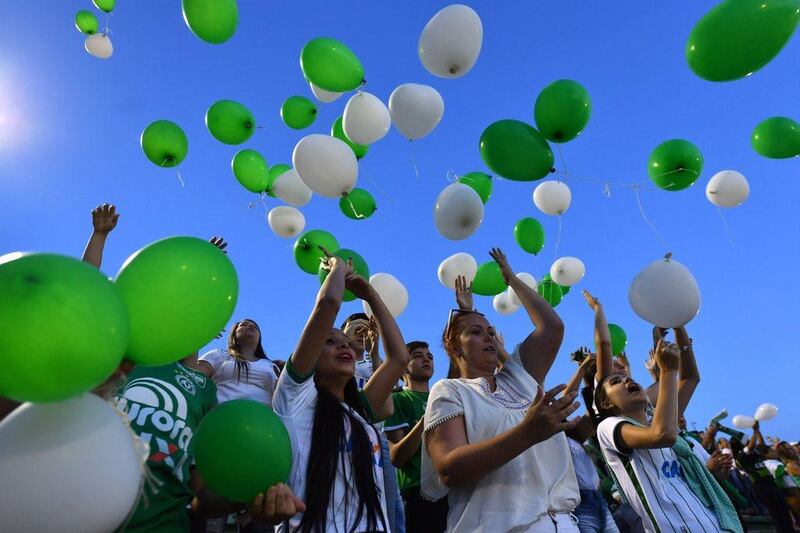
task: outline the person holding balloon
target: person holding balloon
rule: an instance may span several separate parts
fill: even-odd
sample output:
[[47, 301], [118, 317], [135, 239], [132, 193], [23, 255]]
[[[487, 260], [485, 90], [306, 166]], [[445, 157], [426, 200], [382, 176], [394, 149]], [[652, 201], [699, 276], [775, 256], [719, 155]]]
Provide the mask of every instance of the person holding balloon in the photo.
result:
[[536, 328], [519, 346], [497, 372], [501, 350], [495, 327], [478, 311], [462, 309], [452, 310], [443, 335], [443, 343], [451, 361], [452, 377], [438, 382], [431, 389], [425, 414], [421, 474], [422, 491], [427, 499], [436, 500], [448, 496], [447, 530], [454, 532], [493, 531], [578, 532], [571, 514], [581, 499], [564, 431], [577, 423], [564, 421], [578, 408], [575, 391], [555, 399], [566, 386], [561, 384], [545, 393], [542, 387], [563, 339], [564, 326], [560, 318], [546, 300], [515, 275], [502, 251], [494, 248], [490, 254], [497, 263], [504, 280], [513, 288]]
[[[394, 385], [402, 375], [409, 358], [402, 335], [389, 310], [369, 282], [354, 272], [351, 263], [324, 251], [323, 267], [327, 274], [318, 293], [316, 302], [296, 347], [278, 381], [272, 405], [288, 429], [293, 448], [293, 464], [289, 483], [293, 490], [304, 497], [307, 510], [282, 526], [281, 531], [389, 531], [386, 502], [379, 431], [370, 422], [391, 416], [393, 409], [391, 395]], [[376, 319], [384, 345], [386, 359], [359, 392], [354, 378], [356, 358], [348, 337], [334, 326], [346, 289], [368, 303]]]

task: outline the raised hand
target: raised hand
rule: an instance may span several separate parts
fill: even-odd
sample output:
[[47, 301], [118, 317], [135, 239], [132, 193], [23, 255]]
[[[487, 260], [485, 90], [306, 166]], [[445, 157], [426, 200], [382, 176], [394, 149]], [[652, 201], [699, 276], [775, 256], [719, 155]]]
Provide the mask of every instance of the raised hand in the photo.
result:
[[374, 315], [369, 317], [369, 325], [365, 333], [364, 342], [364, 347], [368, 354], [372, 354], [373, 350], [377, 349], [380, 338], [380, 335], [378, 325]]
[[534, 443], [541, 442], [562, 431], [575, 427], [580, 419], [564, 422], [581, 404], [574, 401], [578, 393], [574, 391], [568, 393], [558, 400], [554, 398], [567, 387], [562, 383], [544, 394], [540, 385], [536, 400], [529, 408], [522, 422], [530, 429]]
[[655, 350], [655, 359], [661, 371], [668, 370], [677, 371], [679, 367], [680, 357], [680, 348], [674, 343], [669, 342], [661, 338], [659, 340]]
[[500, 270], [506, 284], [509, 284], [514, 277], [515, 279], [515, 274], [508, 261], [505, 255], [500, 248], [491, 248], [490, 255], [500, 267]]
[[358, 298], [362, 300], [369, 300], [372, 288], [368, 281], [358, 274], [352, 271], [352, 266], [348, 263], [350, 267], [350, 272], [347, 273], [345, 277], [345, 288], [355, 295]]
[[597, 356], [593, 354], [589, 354], [580, 363], [579, 367], [584, 374], [588, 372], [590, 368], [596, 367], [596, 358]]
[[655, 351], [651, 349], [648, 353], [648, 357], [645, 361], [645, 367], [648, 371], [653, 379], [657, 380], [660, 373], [660, 370], [656, 361], [655, 356]]
[[601, 304], [598, 299], [591, 294], [588, 290], [584, 289], [582, 293], [587, 303], [592, 310], [596, 312], [597, 310], [601, 308]]
[[116, 226], [119, 216], [114, 205], [106, 203], [96, 207], [96, 208], [91, 211], [93, 228], [95, 233], [107, 234], [111, 232]]
[[472, 281], [468, 285], [464, 276], [457, 276], [455, 283], [455, 291], [456, 301], [459, 309], [466, 311], [471, 311], [474, 309], [473, 304]]
[[212, 236], [212, 238], [208, 240], [211, 244], [220, 249], [223, 253], [227, 255], [227, 251], [224, 249], [227, 247], [228, 243], [224, 241], [224, 237]]
[[334, 255], [322, 246], [318, 246], [325, 256], [321, 258], [321, 267], [325, 270], [330, 272], [337, 267], [342, 268], [342, 267], [346, 268], [345, 275], [346, 276], [353, 273], [352, 262], [350, 259], [346, 261]]

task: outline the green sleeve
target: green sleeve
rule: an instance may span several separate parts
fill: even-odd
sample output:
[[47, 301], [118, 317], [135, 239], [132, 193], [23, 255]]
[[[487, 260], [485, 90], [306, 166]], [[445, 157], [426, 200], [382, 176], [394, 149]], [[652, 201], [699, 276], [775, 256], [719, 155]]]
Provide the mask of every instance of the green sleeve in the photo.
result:
[[310, 371], [307, 375], [303, 376], [297, 373], [294, 369], [292, 363], [292, 356], [290, 356], [286, 363], [285, 368], [290, 377], [297, 383], [302, 383], [306, 381], [311, 377], [312, 377], [315, 371], [315, 368]]
[[408, 427], [409, 423], [406, 409], [405, 398], [399, 393], [392, 393], [392, 397], [394, 404], [394, 410], [392, 415], [385, 420], [385, 427], [390, 428], [404, 425]]

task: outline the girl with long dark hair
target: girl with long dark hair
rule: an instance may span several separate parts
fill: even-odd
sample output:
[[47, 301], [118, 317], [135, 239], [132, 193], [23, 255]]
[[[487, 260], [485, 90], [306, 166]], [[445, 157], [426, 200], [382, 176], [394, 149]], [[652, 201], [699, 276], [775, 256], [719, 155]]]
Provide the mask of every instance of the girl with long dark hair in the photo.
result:
[[[389, 311], [370, 283], [354, 273], [349, 262], [329, 256], [323, 267], [330, 271], [319, 291], [316, 302], [296, 347], [278, 381], [273, 406], [289, 430], [293, 448], [293, 466], [289, 482], [291, 488], [306, 502], [306, 511], [282, 526], [282, 531], [358, 533], [389, 530], [387, 517], [382, 466], [386, 458], [382, 457], [379, 434], [370, 422], [388, 417], [393, 411], [391, 393], [395, 383], [402, 375], [409, 358], [401, 332]], [[341, 305], [345, 288], [370, 305], [383, 340], [386, 359], [360, 392], [354, 379], [356, 356], [346, 335], [333, 327]]]

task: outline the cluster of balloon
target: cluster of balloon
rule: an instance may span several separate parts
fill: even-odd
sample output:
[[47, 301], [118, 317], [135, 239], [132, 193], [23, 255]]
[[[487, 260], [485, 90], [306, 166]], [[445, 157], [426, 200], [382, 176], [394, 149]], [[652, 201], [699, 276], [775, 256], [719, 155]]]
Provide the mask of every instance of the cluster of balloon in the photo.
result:
[[778, 407], [771, 403], [764, 403], [759, 406], [753, 416], [739, 415], [734, 416], [732, 420], [734, 426], [740, 429], [748, 429], [753, 427], [756, 421], [761, 422], [768, 421], [774, 418], [778, 412]]
[[526, 217], [519, 220], [515, 226], [514, 231], [514, 238], [521, 249], [530, 254], [537, 254], [543, 249], [545, 236], [543, 227], [539, 221], [531, 217]]
[[301, 96], [291, 96], [286, 99], [281, 106], [280, 115], [285, 125], [293, 129], [303, 129], [309, 126], [315, 121], [317, 114], [317, 109], [313, 102], [306, 98]]
[[269, 211], [267, 217], [268, 223], [272, 231], [279, 237], [288, 238], [297, 236], [305, 229], [305, 218], [302, 212], [296, 208], [291, 206], [277, 206]]
[[[82, 33], [87, 35], [84, 45], [87, 52], [93, 56], [102, 59], [108, 59], [113, 53], [113, 46], [110, 38], [108, 25], [99, 33], [99, 25], [97, 17], [91, 12], [87, 10], [79, 10], [76, 14], [74, 19], [76, 28]], [[115, 0], [92, 0], [96, 8], [108, 14], [112, 11], [115, 5]]]
[[555, 260], [550, 269], [550, 278], [556, 283], [561, 286], [565, 286], [570, 287], [578, 283], [585, 276], [585, 265], [581, 260], [575, 257], [563, 257]]
[[491, 197], [493, 186], [492, 180], [490, 175], [480, 172], [471, 172], [458, 178], [458, 182], [469, 186], [479, 195], [483, 203], [486, 204]]
[[360, 61], [356, 56], [346, 45], [332, 38], [315, 38], [308, 42], [301, 51], [300, 64], [303, 74], [312, 86], [333, 93], [340, 93], [358, 88], [364, 82], [364, 70]]
[[763, 121], [756, 126], [751, 137], [751, 144], [755, 151], [764, 157], [776, 159], [792, 158], [800, 155], [800, 124], [791, 118], [785, 117], [772, 117]]
[[[567, 285], [560, 285], [556, 284], [560, 288], [562, 293], [562, 297], [567, 295], [570, 291], [571, 287]], [[548, 272], [543, 275], [541, 279], [544, 281], [552, 281], [552, 278], [549, 272]]]
[[[210, 488], [220, 495], [237, 502], [250, 502], [267, 487], [287, 480], [291, 469], [292, 455], [289, 435], [284, 425], [270, 407], [254, 400], [240, 399], [226, 402], [211, 411], [204, 417], [192, 440], [195, 453], [197, 468]], [[232, 438], [239, 442], [236, 454], [227, 453]], [[267, 455], [263, 450], [270, 450]]]
[[686, 59], [691, 69], [700, 77], [709, 81], [730, 81], [748, 76], [766, 65], [780, 52], [793, 33], [800, 19], [800, 4], [795, 0], [776, 0], [767, 2], [759, 0], [724, 0], [705, 15], [693, 28], [686, 46]]
[[742, 204], [749, 197], [749, 184], [746, 178], [739, 172], [732, 170], [724, 170], [715, 174], [709, 181], [706, 187], [706, 195], [708, 200], [713, 204], [719, 207], [735, 207]]
[[343, 117], [340, 116], [333, 124], [331, 128], [331, 136], [332, 136], [346, 143], [352, 150], [357, 159], [359, 160], [365, 156], [368, 150], [368, 146], [359, 144], [352, 141], [345, 135], [343, 127]]
[[459, 276], [463, 276], [469, 284], [474, 281], [477, 273], [478, 266], [474, 257], [467, 253], [459, 252], [448, 257], [441, 262], [437, 271], [438, 279], [442, 285], [451, 290], [455, 289], [455, 284], [456, 280]]
[[282, 172], [277, 176], [272, 184], [272, 192], [275, 196], [291, 206], [300, 207], [306, 205], [311, 200], [312, 192], [300, 177], [296, 169], [290, 168]]
[[[115, 531], [123, 523], [138, 501], [146, 457], [138, 437], [132, 433], [120, 414], [106, 401], [91, 393], [55, 403], [25, 403], [0, 423], [0, 503], [4, 531], [71, 531], [92, 532]], [[98, 352], [103, 349], [99, 347], [85, 351], [84, 355]], [[49, 503], [46, 507], [35, 504], [45, 497]], [[87, 316], [101, 315], [101, 309], [93, 313], [89, 307]], [[64, 524], [64, 516], [72, 516], [68, 528]], [[59, 373], [58, 380], [70, 374]]]
[[639, 317], [655, 326], [672, 329], [684, 326], [699, 313], [701, 298], [697, 282], [691, 273], [685, 266], [671, 258], [669, 253], [664, 259], [653, 262], [638, 273], [632, 282], [628, 294], [629, 302], [634, 311]]
[[265, 191], [269, 184], [269, 168], [267, 163], [263, 156], [257, 151], [250, 149], [245, 149], [236, 153], [232, 160], [231, 164], [232, 170], [234, 175], [241, 185], [251, 192], [257, 193], [261, 193]]
[[[351, 249], [341, 248], [334, 252], [334, 255], [342, 259], [351, 261], [354, 272], [367, 280], [370, 278], [370, 273], [368, 265], [365, 259], [359, 254]], [[323, 269], [321, 263], [318, 267], [318, 273], [321, 284], [326, 279], [329, 273], [328, 270]], [[343, 299], [348, 302], [357, 299], [356, 295], [346, 289]]]
[[418, 54], [423, 65], [430, 73], [443, 78], [456, 78], [466, 75], [473, 67], [479, 55], [482, 46], [483, 28], [480, 18], [474, 10], [467, 6], [459, 4], [455, 4], [444, 8], [435, 14], [428, 22], [421, 33], [418, 43]]
[[481, 224], [484, 216], [484, 204], [478, 193], [472, 188], [465, 184], [456, 182], [449, 185], [443, 189], [437, 197], [434, 209], [434, 217], [436, 228], [443, 237], [452, 240], [463, 240], [473, 234]]
[[[4, 369], [0, 376], [0, 395], [21, 402], [50, 402], [63, 400], [88, 391], [102, 383], [120, 363], [129, 343], [129, 323], [128, 312], [119, 291], [103, 274], [86, 263], [61, 255], [38, 253], [10, 253], [0, 257], [0, 318], [4, 332], [0, 339], [0, 349], [4, 355]], [[47, 322], [47, 336], [37, 333], [38, 325]]]
[[167, 168], [179, 165], [186, 157], [188, 150], [188, 140], [183, 130], [176, 123], [166, 120], [157, 120], [146, 127], [141, 134], [140, 143], [145, 156], [153, 163], [158, 166]]
[[331, 103], [337, 100], [342, 96], [343, 92], [331, 92], [316, 86], [312, 82], [308, 82], [313, 95], [319, 102], [324, 103]]
[[435, 89], [427, 85], [409, 83], [398, 86], [391, 94], [388, 107], [392, 122], [404, 137], [412, 141], [422, 138], [432, 132], [442, 119], [444, 111], [444, 102], [439, 92]]
[[375, 96], [366, 92], [359, 91], [348, 100], [343, 113], [342, 122], [343, 131], [346, 137], [357, 144], [370, 145], [383, 138], [389, 131], [391, 124], [391, 115], [385, 104]]
[[332, 253], [334, 253], [339, 250], [339, 243], [333, 235], [326, 231], [317, 229], [308, 231], [299, 237], [295, 243], [293, 250], [295, 261], [300, 269], [309, 274], [316, 275], [318, 273], [321, 262], [325, 255], [321, 249], [321, 247]]
[[255, 118], [248, 108], [237, 102], [229, 100], [220, 100], [211, 105], [207, 111], [205, 118], [205, 122], [209, 131], [216, 139], [225, 144], [236, 145], [244, 143], [251, 137], [256, 127]]
[[614, 356], [619, 356], [624, 350], [627, 344], [627, 336], [624, 330], [618, 324], [609, 323], [608, 327], [611, 339], [612, 352]]
[[[371, 276], [369, 279], [370, 284], [380, 296], [393, 317], [397, 318], [402, 314], [408, 305], [409, 295], [405, 286], [393, 275], [386, 273], [378, 273]], [[372, 316], [372, 311], [369, 305], [366, 301], [362, 301], [364, 311], [367, 315]]]
[[553, 167], [554, 159], [552, 151], [547, 141], [535, 128], [521, 121], [510, 119], [505, 119], [493, 123], [486, 128], [481, 135], [479, 145], [480, 152], [484, 162], [496, 174], [515, 181], [532, 181], [540, 179], [547, 175]]
[[474, 294], [486, 296], [495, 296], [506, 290], [508, 286], [504, 279], [499, 266], [495, 261], [489, 261], [478, 266], [473, 282], [473, 290]]
[[238, 23], [238, 6], [236, 0], [182, 0], [182, 7], [183, 17], [190, 30], [200, 39], [211, 44], [221, 44], [230, 39], [236, 31]]
[[339, 198], [353, 189], [356, 183], [358, 175], [358, 165], [357, 160], [353, 152], [346, 143], [337, 138], [321, 134], [313, 134], [305, 137], [298, 142], [293, 150], [292, 159], [294, 168], [302, 181], [310, 190], [326, 198]]
[[534, 109], [534, 118], [540, 133], [547, 139], [556, 143], [563, 143], [574, 139], [583, 131], [589, 120], [591, 113], [591, 101], [588, 93], [584, 87], [576, 81], [564, 79], [552, 83], [543, 89], [537, 98]]
[[559, 216], [566, 212], [571, 203], [571, 191], [567, 185], [561, 181], [549, 180], [541, 183], [534, 189], [533, 196], [533, 201], [535, 205], [539, 210], [548, 215]]
[[207, 241], [192, 237], [171, 237], [154, 242], [137, 251], [126, 260], [116, 277], [115, 284], [128, 310], [130, 321], [130, 333], [126, 357], [137, 364], [148, 366], [168, 364], [196, 351], [215, 337], [224, 327], [233, 312], [238, 297], [238, 280], [236, 270], [227, 255]]
[[268, 183], [265, 192], [267, 195], [274, 198], [276, 196], [273, 189], [274, 188], [274, 184], [278, 177], [287, 171], [291, 169], [291, 166], [286, 164], [280, 163], [272, 166], [269, 170]]
[[672, 139], [659, 144], [651, 153], [648, 163], [648, 172], [650, 179], [659, 187], [668, 191], [677, 191], [685, 189], [692, 185], [699, 177], [703, 167], [703, 157], [699, 149], [691, 142], [681, 139]]
[[370, 217], [377, 209], [376, 203], [374, 197], [366, 190], [359, 188], [353, 188], [350, 192], [343, 195], [339, 202], [340, 209], [344, 215], [351, 219], [358, 220], [363, 220]]

